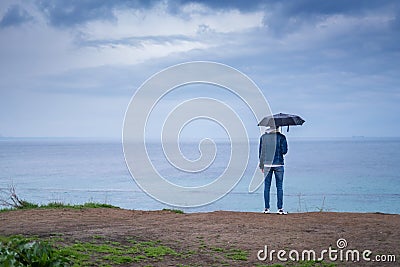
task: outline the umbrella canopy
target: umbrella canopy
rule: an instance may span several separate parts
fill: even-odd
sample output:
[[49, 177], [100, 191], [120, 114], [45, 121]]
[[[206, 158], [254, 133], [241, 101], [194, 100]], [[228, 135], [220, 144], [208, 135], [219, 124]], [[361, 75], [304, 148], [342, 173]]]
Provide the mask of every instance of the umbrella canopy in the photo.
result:
[[274, 115], [265, 117], [259, 122], [258, 126], [266, 126], [266, 127], [270, 126], [270, 127], [275, 125], [277, 127], [284, 126], [297, 125], [301, 125], [306, 121], [299, 116], [297, 115], [288, 114], [280, 113]]

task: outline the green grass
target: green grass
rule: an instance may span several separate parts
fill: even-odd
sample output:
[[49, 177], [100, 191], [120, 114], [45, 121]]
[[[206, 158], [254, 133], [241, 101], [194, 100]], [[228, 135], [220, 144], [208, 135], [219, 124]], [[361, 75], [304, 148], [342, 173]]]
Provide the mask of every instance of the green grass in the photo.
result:
[[91, 242], [73, 241], [71, 244], [61, 239], [57, 236], [45, 238], [16, 236], [8, 237], [4, 237], [0, 236], [0, 266], [99, 266], [117, 266], [122, 264], [137, 263], [152, 263], [161, 261], [166, 257], [177, 257], [179, 260], [185, 254], [179, 253], [172, 248], [162, 244], [161, 241], [138, 241], [131, 238], [125, 240], [123, 244], [97, 236], [93, 236]]
[[25, 201], [21, 201], [24, 203], [23, 206], [16, 208], [6, 208], [0, 209], [0, 212], [4, 212], [16, 210], [35, 209], [56, 209], [61, 208], [74, 209], [95, 208], [120, 208], [115, 206], [108, 204], [92, 202], [88, 202], [83, 204], [74, 204], [76, 205], [61, 203], [63, 202], [52, 202], [42, 205], [40, 205], [33, 203]]
[[224, 255], [227, 259], [235, 260], [246, 261], [248, 260], [248, 252], [238, 249], [231, 249], [227, 251], [226, 251]]
[[0, 212], [4, 212], [20, 209], [33, 209], [41, 207], [37, 204], [22, 200], [22, 202], [21, 200], [22, 206], [20, 206], [17, 208], [2, 208], [1, 207]]
[[47, 203], [49, 204], [39, 206], [39, 208], [45, 209], [62, 208], [78, 209], [91, 208], [120, 208], [109, 204], [100, 203], [92, 202], [86, 202], [88, 203], [74, 205], [61, 203], [59, 202], [50, 202], [52, 203]]
[[[85, 241], [73, 240], [69, 240], [65, 237], [61, 238], [60, 235], [52, 235], [46, 238], [17, 236], [9, 237], [0, 237], [0, 242], [3, 244], [13, 239], [23, 240], [26, 243], [34, 242], [38, 243], [45, 244], [47, 251], [52, 251], [49, 258], [62, 259], [65, 265], [53, 265], [56, 266], [84, 266], [109, 266], [130, 265], [134, 266], [136, 264], [153, 266], [154, 264], [158, 265], [164, 261], [172, 260], [174, 262], [186, 263], [191, 262], [191, 256], [196, 258], [200, 255], [208, 255], [215, 259], [216, 266], [230, 266], [232, 262], [240, 261], [244, 262], [248, 260], [249, 252], [234, 248], [207, 247], [197, 250], [187, 250], [179, 251], [163, 243], [159, 240], [139, 240], [134, 237], [127, 237], [119, 240], [119, 242], [104, 236], [96, 235], [85, 239]], [[0, 266], [5, 266], [4, 263], [0, 255]], [[7, 265], [10, 266], [19, 266], [17, 265]], [[42, 265], [46, 267], [51, 265]]]
[[248, 259], [249, 253], [246, 251], [240, 249], [234, 248], [226, 249], [226, 248], [211, 246], [207, 246], [204, 241], [200, 238], [198, 237], [199, 241], [200, 240], [199, 244], [199, 248], [202, 252], [203, 253], [208, 253], [218, 255], [220, 255], [225, 259], [237, 261], [247, 261]]
[[76, 242], [70, 245], [62, 245], [59, 247], [60, 253], [74, 262], [74, 266], [92, 266], [95, 259], [97, 265], [102, 265], [104, 266], [109, 265], [113, 266], [118, 265], [137, 262], [147, 262], [162, 261], [166, 256], [178, 257], [182, 254], [167, 246], [160, 244], [160, 241], [139, 241], [129, 238], [125, 240], [124, 244], [106, 239], [98, 236], [93, 236], [93, 242]]
[[175, 213], [180, 214], [184, 214], [184, 211], [177, 209], [171, 209], [165, 208], [161, 211], [166, 211]]

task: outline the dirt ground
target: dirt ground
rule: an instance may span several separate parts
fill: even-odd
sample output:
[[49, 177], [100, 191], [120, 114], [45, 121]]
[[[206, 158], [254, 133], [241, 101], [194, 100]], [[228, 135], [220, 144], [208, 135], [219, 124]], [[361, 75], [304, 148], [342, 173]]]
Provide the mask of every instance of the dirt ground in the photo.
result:
[[[294, 249], [300, 252], [311, 249], [316, 251], [318, 256], [323, 249], [337, 249], [337, 239], [344, 238], [347, 242], [347, 247], [343, 248], [344, 253], [350, 249], [356, 249], [361, 252], [367, 249], [373, 251], [369, 259], [374, 260], [376, 255], [380, 254], [396, 256], [397, 263], [367, 262], [352, 263], [336, 261], [337, 266], [400, 266], [400, 215], [320, 212], [283, 215], [242, 212], [219, 211], [207, 213], [179, 214], [167, 211], [140, 211], [103, 208], [78, 210], [68, 209], [50, 209], [20, 210], [0, 213], [0, 235], [6, 236], [18, 234], [45, 237], [57, 234], [62, 234], [64, 238], [72, 240], [83, 240], [95, 235], [100, 235], [116, 240], [122, 239], [128, 236], [133, 236], [142, 240], [159, 240], [177, 251], [192, 250], [199, 251], [200, 243], [204, 247], [217, 247], [227, 249], [233, 248], [248, 251], [248, 261], [231, 260], [227, 262], [232, 266], [246, 266], [269, 265], [272, 261], [260, 261], [257, 256], [258, 251], [263, 250], [266, 244], [269, 250], [287, 250], [287, 256], [290, 250]], [[176, 266], [180, 264], [185, 264], [199, 266], [210, 266], [219, 264], [212, 253], [198, 253], [181, 260], [165, 258], [163, 261], [152, 264], [158, 266]], [[274, 254], [273, 263], [280, 263]], [[324, 261], [328, 260], [327, 253]]]

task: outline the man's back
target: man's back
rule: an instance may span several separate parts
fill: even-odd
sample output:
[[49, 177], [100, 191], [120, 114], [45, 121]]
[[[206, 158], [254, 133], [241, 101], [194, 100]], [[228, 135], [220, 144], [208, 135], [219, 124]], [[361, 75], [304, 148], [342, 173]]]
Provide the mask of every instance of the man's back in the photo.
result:
[[284, 160], [283, 156], [287, 153], [288, 149], [286, 137], [282, 134], [278, 132], [273, 132], [269, 133], [266, 133], [262, 135], [260, 139], [259, 154], [260, 164], [264, 163], [270, 165], [284, 165]]

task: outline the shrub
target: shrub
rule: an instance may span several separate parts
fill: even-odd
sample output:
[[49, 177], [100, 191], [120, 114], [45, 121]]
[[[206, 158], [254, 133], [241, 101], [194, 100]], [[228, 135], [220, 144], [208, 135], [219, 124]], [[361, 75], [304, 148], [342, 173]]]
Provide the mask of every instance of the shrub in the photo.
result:
[[70, 262], [64, 257], [60, 255], [58, 251], [53, 248], [48, 244], [44, 242], [38, 241], [33, 241], [26, 238], [18, 237], [14, 237], [8, 240], [3, 240], [0, 244], [0, 266], [30, 266], [47, 267], [70, 266]]

